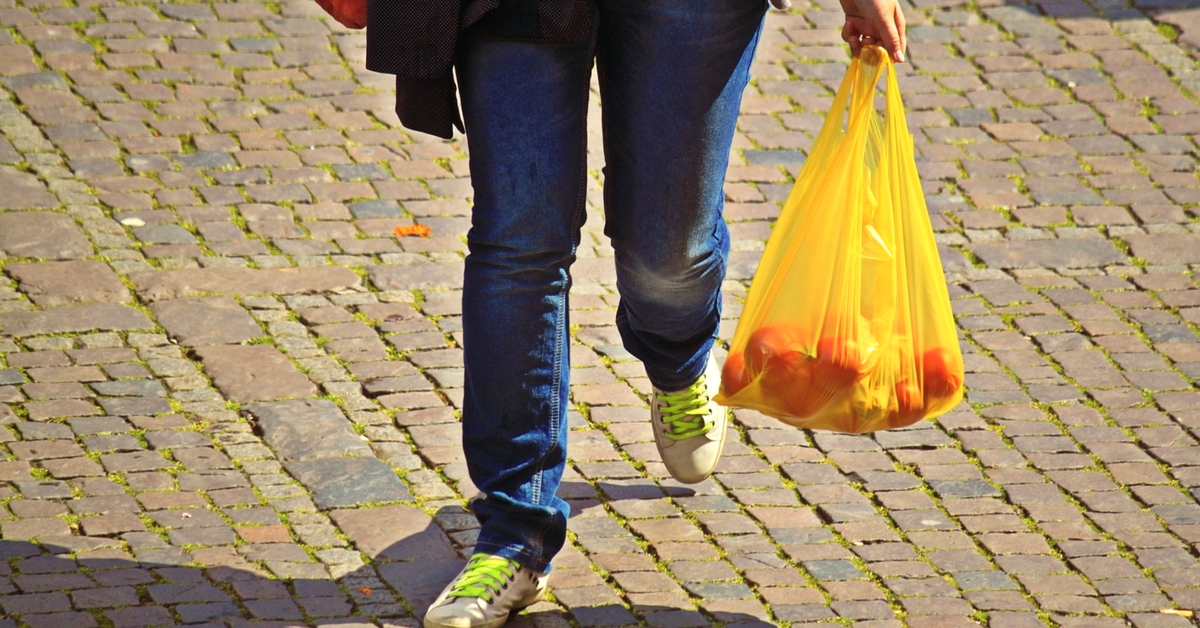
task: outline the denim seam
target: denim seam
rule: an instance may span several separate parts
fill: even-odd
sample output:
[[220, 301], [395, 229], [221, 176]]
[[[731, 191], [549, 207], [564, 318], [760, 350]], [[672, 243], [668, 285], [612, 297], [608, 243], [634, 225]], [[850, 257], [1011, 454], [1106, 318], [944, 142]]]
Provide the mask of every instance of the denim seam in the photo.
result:
[[[561, 400], [560, 390], [562, 382], [561, 376], [564, 357], [569, 354], [558, 340], [566, 333], [569, 291], [571, 284], [571, 277], [568, 267], [566, 280], [559, 294], [561, 305], [556, 322], [556, 340], [551, 397], [552, 409], [549, 431], [556, 440], [563, 418], [560, 414]], [[571, 256], [574, 257], [581, 239], [580, 234], [582, 223], [586, 216], [587, 139], [586, 108], [590, 87], [590, 79], [583, 81], [584, 123], [581, 127], [581, 148], [582, 155], [576, 208], [569, 233], [572, 241]], [[531, 486], [533, 502], [542, 502], [543, 476], [545, 469], [545, 457], [538, 462], [532, 478]], [[540, 561], [546, 535], [558, 522], [553, 518], [542, 527], [537, 536], [538, 554]], [[596, 38], [594, 32], [587, 58], [594, 59]], [[566, 345], [570, 342], [569, 333]], [[520, 550], [523, 554], [528, 550]]]

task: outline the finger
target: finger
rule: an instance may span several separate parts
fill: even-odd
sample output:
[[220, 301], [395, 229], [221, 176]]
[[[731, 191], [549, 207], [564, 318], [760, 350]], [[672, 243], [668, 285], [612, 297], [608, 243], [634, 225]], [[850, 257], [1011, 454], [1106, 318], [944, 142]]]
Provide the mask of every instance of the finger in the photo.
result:
[[906, 21], [902, 10], [898, 4], [895, 11], [895, 21], [899, 33], [900, 43], [899, 55], [897, 60], [902, 63], [905, 61], [905, 57], [907, 50], [907, 44]]
[[860, 34], [853, 24], [848, 19], [842, 30], [842, 37], [850, 46], [852, 57], [857, 57], [861, 48]]
[[852, 41], [858, 38], [857, 35], [856, 30], [848, 19], [844, 24], [841, 33], [842, 39], [848, 43], [852, 43]]
[[880, 38], [879, 45], [889, 52], [894, 62], [903, 62], [903, 56], [901, 44], [901, 39], [896, 24], [891, 20], [884, 20], [880, 34]]

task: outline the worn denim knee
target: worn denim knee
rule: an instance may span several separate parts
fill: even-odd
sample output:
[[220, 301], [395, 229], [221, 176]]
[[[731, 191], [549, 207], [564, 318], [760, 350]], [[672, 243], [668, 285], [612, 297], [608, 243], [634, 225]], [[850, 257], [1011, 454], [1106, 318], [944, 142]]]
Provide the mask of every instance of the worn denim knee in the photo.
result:
[[618, 287], [621, 297], [616, 323], [627, 348], [642, 359], [652, 382], [660, 388], [669, 390], [681, 388], [693, 381], [702, 371], [720, 322], [721, 306], [721, 285], [725, 275], [729, 243], [728, 232], [723, 221], [719, 221], [703, 246], [686, 254], [671, 254], [661, 249], [648, 256], [644, 250], [618, 248], [616, 263]]
[[[609, 0], [600, 4], [613, 10], [599, 35], [598, 64], [605, 136], [605, 228], [615, 250], [621, 303], [616, 321], [626, 348], [643, 362], [652, 384], [664, 390], [680, 389], [702, 374], [720, 323], [720, 295], [730, 240], [723, 216], [724, 200], [723, 183], [741, 99], [760, 32], [765, 3], [741, 0], [711, 0], [703, 3], [633, 0]], [[629, 46], [626, 36], [648, 30], [653, 35], [637, 37], [638, 45]]]

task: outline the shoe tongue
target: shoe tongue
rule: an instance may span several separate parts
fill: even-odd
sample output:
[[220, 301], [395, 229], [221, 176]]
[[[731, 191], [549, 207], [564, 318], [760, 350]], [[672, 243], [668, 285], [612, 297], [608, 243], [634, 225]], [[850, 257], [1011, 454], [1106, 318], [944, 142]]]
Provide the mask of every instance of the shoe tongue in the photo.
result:
[[[458, 592], [467, 594], [454, 596], [462, 598], [476, 598], [480, 604], [485, 604], [484, 598], [488, 596], [498, 597], [507, 581], [513, 579], [519, 570], [519, 566], [512, 561], [501, 557], [476, 555], [472, 560], [472, 567], [462, 576], [471, 580], [470, 584], [455, 587]], [[504, 573], [505, 569], [513, 572], [511, 577]]]

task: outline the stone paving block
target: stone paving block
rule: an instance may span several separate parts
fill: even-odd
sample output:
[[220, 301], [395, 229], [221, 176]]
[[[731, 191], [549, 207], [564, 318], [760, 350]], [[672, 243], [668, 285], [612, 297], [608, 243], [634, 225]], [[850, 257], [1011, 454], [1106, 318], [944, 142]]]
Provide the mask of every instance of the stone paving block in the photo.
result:
[[316, 387], [306, 378], [272, 345], [209, 345], [196, 348], [196, 352], [216, 386], [231, 400], [239, 402], [263, 401], [291, 397], [306, 397], [316, 394]]
[[154, 601], [161, 604], [172, 604], [206, 602], [223, 602], [229, 600], [228, 595], [210, 584], [204, 583], [189, 583], [187, 584], [155, 584], [147, 587], [147, 592]]
[[358, 276], [348, 269], [337, 267], [308, 267], [261, 270], [245, 268], [214, 268], [185, 269], [132, 273], [129, 278], [136, 285], [139, 296], [149, 301], [155, 301], [206, 294], [300, 294], [341, 290], [357, 288], [360, 284]]
[[214, 491], [247, 487], [250, 485], [243, 474], [233, 471], [210, 470], [204, 471], [180, 473], [177, 477], [180, 490], [193, 490]]
[[1133, 235], [1127, 236], [1127, 241], [1134, 256], [1142, 258], [1151, 263], [1160, 264], [1200, 263], [1200, 234], [1155, 234], [1153, 235]]
[[148, 471], [171, 468], [171, 464], [156, 452], [144, 451], [106, 454], [101, 456], [101, 462], [109, 472], [129, 472]]
[[81, 526], [85, 534], [92, 536], [106, 536], [129, 532], [140, 532], [146, 530], [145, 525], [136, 514], [128, 513], [119, 513], [117, 514], [102, 515], [81, 519]]
[[71, 531], [66, 522], [57, 518], [30, 518], [13, 521], [0, 522], [0, 538], [7, 540], [26, 540], [60, 536], [69, 536]]
[[284, 467], [312, 492], [314, 503], [320, 508], [334, 508], [355, 506], [379, 502], [400, 501], [410, 501], [412, 497], [407, 488], [388, 465], [373, 457], [345, 457], [291, 462]]
[[75, 437], [69, 426], [53, 423], [30, 423], [30, 421], [19, 421], [21, 422], [12, 424], [17, 430], [25, 441], [54, 441], [54, 439], [64, 439], [65, 442]]
[[100, 398], [99, 403], [106, 413], [119, 416], [140, 415], [155, 415], [170, 412], [172, 409], [168, 401], [164, 399], [141, 397], [114, 398]]
[[258, 403], [249, 405], [244, 408], [254, 419], [266, 442], [282, 461], [309, 460], [324, 458], [338, 458], [348, 455], [371, 455], [371, 450], [357, 433], [352, 430], [349, 422], [332, 402], [325, 400], [306, 400], [271, 403]]
[[159, 397], [166, 397], [167, 393], [162, 384], [154, 380], [125, 380], [123, 381], [103, 381], [90, 384], [91, 388], [101, 395], [114, 396]]
[[1125, 263], [1127, 259], [1121, 252], [1109, 243], [1069, 240], [1044, 240], [1038, 241], [972, 244], [968, 247], [990, 266], [1001, 268], [1024, 268], [1037, 267], [1068, 268], [1100, 266]]
[[72, 261], [66, 262], [23, 263], [9, 264], [4, 268], [7, 273], [21, 282], [21, 290], [40, 306], [47, 307], [93, 302], [123, 303], [130, 300], [130, 294], [114, 272], [104, 263], [92, 261]]
[[27, 460], [41, 460], [51, 458], [64, 458], [82, 455], [82, 451], [73, 440], [40, 440], [38, 441], [28, 441], [9, 443], [8, 448], [18, 459]]
[[457, 287], [461, 281], [463, 266], [458, 263], [415, 266], [372, 266], [367, 269], [371, 284], [381, 290], [399, 290], [449, 288]]
[[[0, 236], [0, 251], [4, 251], [9, 255], [24, 257], [45, 257], [53, 259], [62, 259], [59, 255], [67, 254], [69, 259], [87, 253], [79, 247], [86, 247], [87, 243], [76, 229], [73, 234], [63, 227], [65, 223], [55, 220], [51, 221], [53, 227], [59, 229], [61, 234], [66, 235], [70, 242], [55, 245], [44, 239], [45, 235], [35, 238], [37, 231], [33, 229], [31, 219], [42, 212], [34, 212], [18, 218], [19, 214], [8, 214], [6, 218], [0, 216], [0, 231], [12, 229], [7, 237]], [[35, 176], [17, 171], [9, 166], [0, 166], [0, 187], [7, 192], [0, 200], [0, 209], [11, 210], [21, 210], [33, 208], [54, 208], [60, 205], [58, 201]], [[32, 250], [54, 251], [57, 255], [39, 255], [21, 254]]]
[[263, 331], [245, 311], [230, 297], [207, 297], [175, 299], [155, 302], [150, 306], [157, 320], [177, 342], [186, 346], [196, 346], [212, 344], [239, 344], [263, 335]]
[[411, 561], [423, 559], [433, 562], [457, 560], [457, 554], [447, 537], [423, 511], [409, 506], [382, 506], [353, 510], [336, 510], [330, 513], [330, 517], [351, 540], [359, 550], [380, 561], [396, 560]]
[[12, 312], [0, 313], [0, 331], [8, 335], [19, 338], [29, 336], [62, 333], [74, 333], [90, 331], [132, 331], [153, 329], [153, 325], [146, 316], [136, 309], [116, 304], [89, 304], [74, 306], [59, 307], [33, 312]]

